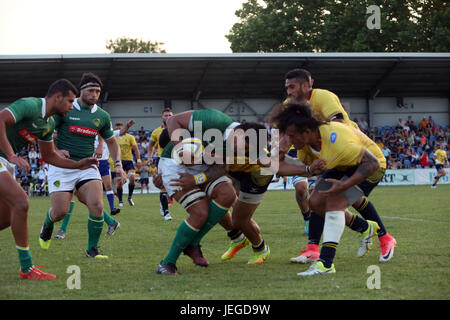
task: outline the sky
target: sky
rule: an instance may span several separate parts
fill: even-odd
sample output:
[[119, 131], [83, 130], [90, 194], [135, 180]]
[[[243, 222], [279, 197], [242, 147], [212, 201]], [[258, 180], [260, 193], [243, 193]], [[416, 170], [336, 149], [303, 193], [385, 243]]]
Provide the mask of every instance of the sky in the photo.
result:
[[55, 54], [94, 54], [109, 53], [106, 44], [107, 40], [121, 37], [138, 38], [147, 41], [156, 41], [166, 43], [161, 47], [169, 53], [231, 53], [230, 44], [225, 37], [229, 32], [234, 23], [239, 22], [234, 12], [241, 8], [245, 0], [105, 0], [0, 0], [0, 55]]

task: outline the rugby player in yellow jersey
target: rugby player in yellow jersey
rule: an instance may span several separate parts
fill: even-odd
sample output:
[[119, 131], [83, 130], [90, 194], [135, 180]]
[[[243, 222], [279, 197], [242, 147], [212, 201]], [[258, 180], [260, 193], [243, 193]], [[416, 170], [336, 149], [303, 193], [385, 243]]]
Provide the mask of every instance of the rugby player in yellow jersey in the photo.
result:
[[[128, 176], [129, 181], [128, 190], [128, 202], [130, 206], [134, 206], [134, 201], [133, 203], [132, 197], [135, 186], [135, 169], [133, 159], [132, 151], [134, 151], [137, 160], [138, 166], [141, 163], [140, 154], [135, 138], [131, 135], [127, 133], [116, 139], [119, 144], [121, 152], [122, 166], [124, 171]], [[122, 202], [123, 191], [122, 184], [117, 180], [117, 193], [119, 200], [119, 206], [123, 208], [123, 200]], [[116, 125], [116, 130], [121, 130], [123, 127], [123, 123], [119, 122]]]
[[[314, 81], [308, 71], [303, 69], [294, 69], [287, 72], [285, 79], [285, 85], [288, 97], [285, 103], [291, 102], [303, 104], [308, 103], [312, 110], [313, 117], [320, 121], [334, 121], [344, 123], [351, 126], [359, 130], [358, 126], [355, 122], [351, 121], [347, 113], [336, 95], [328, 90], [312, 88]], [[380, 227], [378, 232], [378, 236], [380, 243], [380, 261], [388, 261], [392, 256], [396, 241], [387, 231], [373, 204], [366, 197], [362, 197], [351, 205], [361, 214], [364, 219], [369, 220], [376, 221]], [[291, 261], [303, 263], [308, 262], [317, 258], [319, 254], [318, 249], [323, 227], [323, 220], [316, 216], [318, 215], [311, 214], [308, 237], [309, 237], [307, 248], [297, 257], [292, 258]], [[306, 184], [296, 184], [296, 199], [307, 199], [307, 193]], [[364, 256], [366, 252], [360, 251], [358, 256]]]
[[437, 171], [437, 175], [434, 179], [434, 182], [431, 187], [436, 189], [436, 186], [440, 178], [446, 175], [446, 172], [444, 168], [446, 163], [448, 163], [447, 154], [445, 150], [445, 146], [443, 142], [441, 142], [440, 147], [435, 153], [435, 157], [434, 157], [436, 169]]
[[[164, 108], [163, 112], [161, 117], [162, 123], [158, 128], [154, 129], [151, 135], [149, 144], [148, 148], [148, 152], [149, 158], [152, 156], [156, 148], [156, 157], [153, 159], [156, 166], [157, 167], [162, 152], [164, 148], [162, 148], [159, 142], [159, 139], [162, 132], [167, 126], [166, 121], [174, 114], [170, 108]], [[160, 214], [164, 217], [165, 221], [172, 220], [169, 210], [169, 196], [166, 190], [163, 187], [160, 191]]]
[[[310, 107], [306, 104], [291, 104], [274, 119], [279, 129], [296, 149], [304, 151], [303, 163], [308, 164], [315, 158], [319, 157], [325, 161], [327, 169], [316, 184], [315, 189], [311, 195], [310, 202], [311, 209], [316, 213], [324, 217], [323, 243], [319, 258], [307, 271], [297, 274], [301, 276], [336, 273], [333, 262], [337, 246], [346, 224], [354, 230], [359, 232], [366, 241], [370, 242], [370, 238], [379, 228], [378, 224], [371, 220], [366, 221], [348, 212], [346, 208], [362, 196], [368, 196], [384, 175], [386, 164], [384, 156], [374, 142], [360, 131], [344, 124], [333, 122], [322, 122], [313, 117]], [[283, 171], [281, 163], [279, 171]]]

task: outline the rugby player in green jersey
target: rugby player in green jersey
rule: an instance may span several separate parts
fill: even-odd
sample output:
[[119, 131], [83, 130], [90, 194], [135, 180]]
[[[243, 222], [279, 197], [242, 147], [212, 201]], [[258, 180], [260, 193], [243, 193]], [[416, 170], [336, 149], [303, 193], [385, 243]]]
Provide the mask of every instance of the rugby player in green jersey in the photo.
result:
[[73, 103], [78, 91], [72, 83], [64, 79], [60, 79], [53, 83], [49, 88], [45, 98], [21, 98], [0, 112], [0, 231], [10, 226], [16, 243], [20, 264], [20, 277], [24, 279], [55, 279], [55, 275], [42, 272], [33, 264], [28, 242], [28, 231], [27, 218], [29, 207], [29, 199], [23, 190], [15, 181], [15, 165], [29, 172], [29, 163], [15, 154], [28, 144], [38, 142], [41, 154], [44, 161], [50, 164], [72, 169], [85, 169], [98, 164], [97, 159], [90, 157], [74, 160], [62, 158], [55, 150], [52, 137], [55, 125], [52, 115], [65, 116], [73, 107]]
[[[95, 104], [98, 100], [103, 85], [99, 77], [91, 73], [84, 73], [79, 84], [80, 92], [80, 97], [73, 102], [73, 109], [64, 116], [55, 116], [55, 125], [58, 135], [56, 146], [60, 151], [65, 153], [70, 159], [77, 160], [94, 154], [94, 140], [98, 133], [105, 141], [115, 164], [115, 172], [120, 176], [124, 176], [121, 164], [119, 146], [112, 131], [110, 117], [108, 113]], [[40, 233], [39, 240], [42, 249], [47, 250], [50, 245], [54, 222], [62, 220], [69, 211], [73, 190], [76, 189], [78, 199], [87, 206], [89, 211], [88, 226], [88, 245], [85, 256], [92, 258], [108, 258], [100, 253], [97, 246], [103, 227], [104, 218], [103, 211], [103, 190], [101, 177], [97, 167], [93, 167], [82, 170], [72, 170], [50, 165], [48, 175], [50, 197], [52, 207], [48, 210]]]

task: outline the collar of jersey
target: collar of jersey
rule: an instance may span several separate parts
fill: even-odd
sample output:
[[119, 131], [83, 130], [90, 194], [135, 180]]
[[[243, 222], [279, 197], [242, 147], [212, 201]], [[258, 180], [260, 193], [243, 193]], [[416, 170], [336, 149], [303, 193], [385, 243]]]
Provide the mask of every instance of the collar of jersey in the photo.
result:
[[78, 99], [76, 99], [73, 103], [74, 107], [79, 111], [81, 111], [81, 109], [85, 109], [90, 110], [91, 113], [95, 113], [97, 110], [98, 107], [95, 103], [93, 107], [87, 107], [78, 102]]
[[41, 98], [42, 100], [42, 110], [41, 108], [42, 117], [44, 120], [48, 122], [48, 118], [45, 118], [46, 112], [46, 102], [45, 98]]

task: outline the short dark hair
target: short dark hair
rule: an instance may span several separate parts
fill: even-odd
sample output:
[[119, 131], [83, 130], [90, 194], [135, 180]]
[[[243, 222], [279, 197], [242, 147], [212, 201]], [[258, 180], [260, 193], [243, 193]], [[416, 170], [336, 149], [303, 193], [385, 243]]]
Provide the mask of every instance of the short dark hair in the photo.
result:
[[89, 72], [87, 73], [83, 73], [83, 74], [80, 81], [78, 85], [78, 88], [80, 88], [84, 85], [88, 83], [96, 83], [101, 87], [99, 88], [103, 89], [103, 84], [100, 78], [96, 75], [93, 73]]
[[315, 130], [321, 125], [325, 123], [316, 119], [312, 116], [311, 108], [307, 102], [303, 104], [288, 104], [286, 109], [276, 115], [274, 119], [274, 123], [278, 129], [282, 132], [286, 131], [287, 127], [294, 125], [300, 132], [304, 132], [306, 129]]
[[164, 107], [162, 114], [164, 114], [166, 112], [173, 112], [171, 108], [166, 107], [165, 109]]
[[64, 79], [59, 79], [54, 82], [50, 85], [46, 94], [47, 97], [50, 97], [59, 92], [65, 97], [65, 96], [69, 95], [69, 92], [73, 92], [76, 96], [78, 95], [78, 91], [74, 84], [69, 81], [70, 80]]
[[310, 82], [311, 74], [310, 72], [304, 69], [296, 68], [297, 69], [293, 69], [287, 72], [285, 76], [285, 79], [292, 79], [294, 78], [299, 80], [302, 82], [307, 81], [308, 83]]
[[[244, 133], [248, 131], [249, 130], [254, 130], [256, 131], [257, 143], [256, 147], [258, 153], [258, 157], [262, 154], [264, 154], [268, 147], [269, 139], [269, 133], [266, 127], [262, 124], [255, 122], [244, 122], [246, 123], [242, 123], [234, 128], [234, 130], [239, 130], [239, 129], [244, 131]], [[263, 130], [264, 134], [264, 139], [261, 140], [260, 132], [262, 132], [259, 130]], [[245, 136], [245, 140], [248, 145], [250, 142], [249, 136]]]

